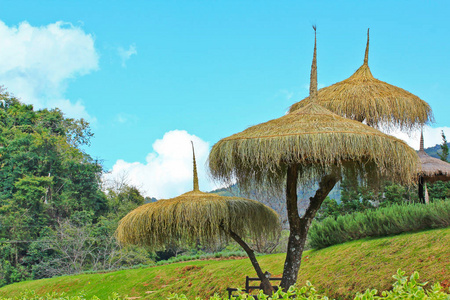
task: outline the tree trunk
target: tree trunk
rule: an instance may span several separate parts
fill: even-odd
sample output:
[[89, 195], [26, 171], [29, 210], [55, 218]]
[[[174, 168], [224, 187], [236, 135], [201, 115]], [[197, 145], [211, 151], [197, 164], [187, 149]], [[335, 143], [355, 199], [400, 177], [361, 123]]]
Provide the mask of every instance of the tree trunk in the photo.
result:
[[297, 197], [298, 165], [288, 166], [286, 185], [286, 198], [287, 214], [290, 227], [290, 233], [288, 242], [288, 246], [282, 279], [280, 286], [283, 290], [288, 290], [288, 288], [296, 283], [301, 262], [302, 255], [306, 241], [308, 231], [314, 217], [319, 208], [326, 197], [338, 181], [339, 177], [335, 175], [327, 175], [322, 178], [319, 184], [319, 188], [316, 192], [314, 196], [310, 198], [310, 202], [304, 216], [300, 217], [298, 213]]
[[[274, 290], [274, 289], [270, 283], [270, 281], [268, 277], [264, 274], [257, 260], [253, 250], [240, 238], [237, 234], [230, 230], [227, 230], [228, 234], [244, 249], [248, 256], [257, 274], [257, 275], [261, 282], [261, 286], [263, 290], [264, 294], [269, 295], [269, 296], [273, 294]], [[223, 226], [222, 229], [224, 229]]]

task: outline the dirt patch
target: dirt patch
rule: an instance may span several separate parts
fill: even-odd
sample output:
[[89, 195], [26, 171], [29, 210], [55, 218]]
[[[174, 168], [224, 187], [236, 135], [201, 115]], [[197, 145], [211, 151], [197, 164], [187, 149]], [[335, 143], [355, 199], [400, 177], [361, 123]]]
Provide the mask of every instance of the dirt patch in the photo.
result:
[[181, 269], [181, 273], [184, 274], [188, 272], [195, 271], [199, 270], [203, 268], [203, 266], [187, 265], [189, 266], [186, 266]]
[[212, 258], [198, 259], [201, 260], [213, 260], [217, 261], [228, 260], [235, 260], [246, 259], [249, 257], [243, 256], [235, 256], [231, 257], [226, 257]]
[[450, 280], [446, 279], [444, 280], [439, 284], [445, 289], [445, 290], [450, 287]]

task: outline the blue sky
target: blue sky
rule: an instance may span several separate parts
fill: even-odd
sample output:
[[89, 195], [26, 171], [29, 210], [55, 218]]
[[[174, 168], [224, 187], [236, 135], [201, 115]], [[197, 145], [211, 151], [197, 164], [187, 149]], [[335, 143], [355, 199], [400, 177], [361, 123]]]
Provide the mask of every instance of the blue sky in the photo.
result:
[[[203, 190], [214, 189], [214, 183], [208, 180], [204, 166], [209, 149], [218, 140], [251, 126], [283, 115], [290, 105], [307, 96], [314, 34], [311, 25], [316, 24], [318, 28], [318, 68], [319, 88], [348, 78], [363, 62], [367, 27], [371, 32], [369, 65], [376, 78], [401, 87], [419, 96], [431, 105], [436, 121], [427, 131], [426, 146], [439, 143], [441, 128], [450, 138], [450, 72], [450, 26], [448, 19], [449, 1], [187, 1], [0, 1], [0, 66], [0, 83], [24, 102], [34, 104], [36, 108], [60, 106], [68, 116], [87, 118], [91, 123], [95, 136], [86, 151], [94, 157], [103, 160], [104, 166], [142, 188], [146, 196], [171, 197], [190, 189], [191, 181], [189, 140], [194, 139], [198, 150], [201, 177], [200, 184]], [[419, 137], [397, 134], [409, 141]]]

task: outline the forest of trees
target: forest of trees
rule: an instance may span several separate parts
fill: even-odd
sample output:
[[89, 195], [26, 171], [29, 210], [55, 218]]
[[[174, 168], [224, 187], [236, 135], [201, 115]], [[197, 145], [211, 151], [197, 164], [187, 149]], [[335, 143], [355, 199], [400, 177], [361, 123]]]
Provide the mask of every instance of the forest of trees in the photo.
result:
[[87, 269], [94, 270], [117, 268], [122, 265], [131, 265], [150, 262], [150, 255], [143, 249], [130, 247], [123, 249], [119, 247], [112, 236], [118, 221], [130, 210], [144, 203], [144, 198], [137, 189], [126, 182], [114, 183], [102, 187], [101, 176], [103, 171], [100, 163], [89, 156], [82, 148], [88, 146], [93, 135], [87, 122], [82, 119], [78, 120], [67, 118], [57, 109], [35, 111], [32, 106], [23, 104], [4, 90], [0, 90], [0, 286], [21, 280], [48, 277], [56, 275], [76, 273]]

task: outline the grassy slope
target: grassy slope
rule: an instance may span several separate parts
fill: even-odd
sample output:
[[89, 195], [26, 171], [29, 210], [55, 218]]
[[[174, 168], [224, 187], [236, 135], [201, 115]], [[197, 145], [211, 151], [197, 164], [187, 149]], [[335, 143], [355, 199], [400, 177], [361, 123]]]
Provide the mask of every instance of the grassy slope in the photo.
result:
[[[427, 231], [384, 238], [355, 241], [315, 251], [305, 251], [298, 283], [303, 285], [308, 279], [320, 290], [333, 297], [346, 298], [358, 291], [362, 291], [368, 288], [388, 289], [393, 281], [391, 277], [399, 267], [409, 274], [414, 270], [420, 271], [421, 280], [433, 282], [438, 281], [447, 284], [450, 280], [450, 228]], [[69, 295], [76, 295], [82, 290], [87, 297], [95, 295], [105, 300], [113, 292], [143, 299], [163, 299], [172, 292], [184, 293], [192, 299], [197, 295], [206, 297], [216, 292], [224, 294], [226, 287], [243, 287], [245, 275], [255, 275], [247, 258], [238, 260], [211, 261], [198, 261], [181, 263], [144, 269], [127, 270], [100, 274], [88, 274], [25, 282], [14, 284], [0, 288], [0, 296], [14, 296], [30, 288], [39, 293], [46, 293], [51, 291], [64, 292]], [[263, 270], [268, 270], [275, 276], [282, 274], [283, 254], [259, 256]]]

